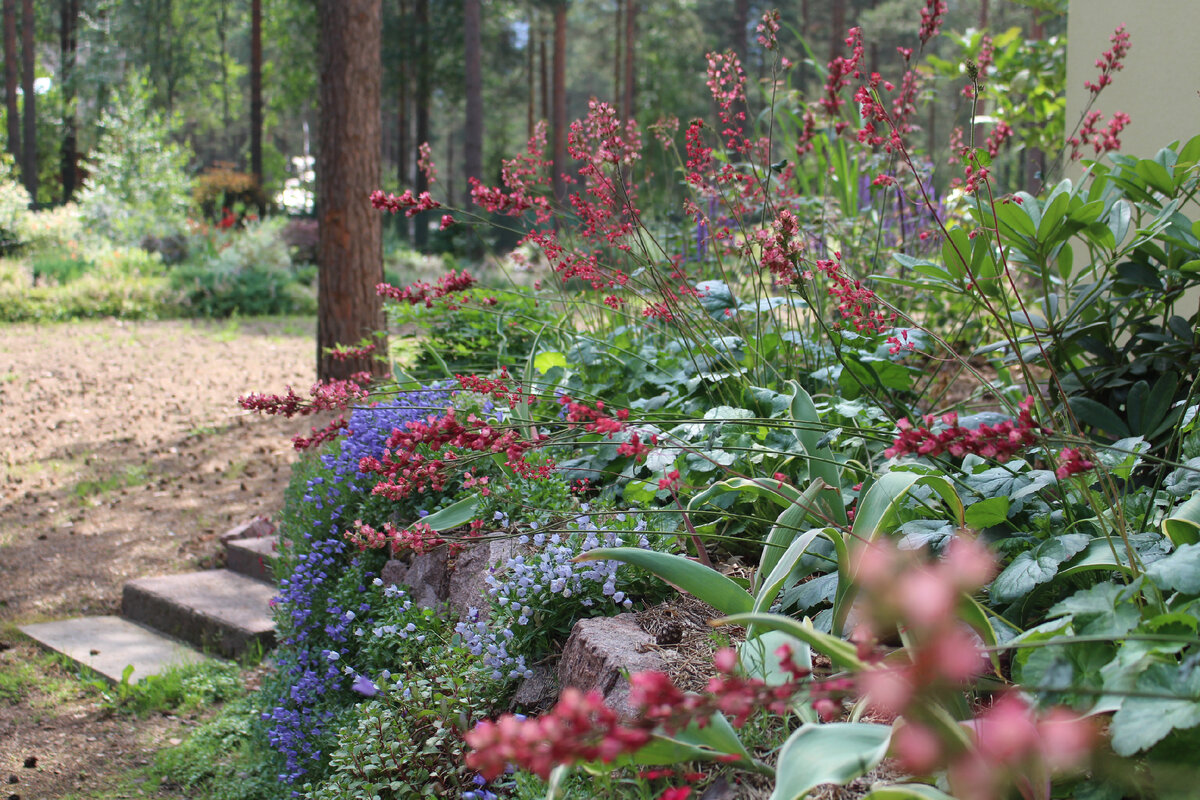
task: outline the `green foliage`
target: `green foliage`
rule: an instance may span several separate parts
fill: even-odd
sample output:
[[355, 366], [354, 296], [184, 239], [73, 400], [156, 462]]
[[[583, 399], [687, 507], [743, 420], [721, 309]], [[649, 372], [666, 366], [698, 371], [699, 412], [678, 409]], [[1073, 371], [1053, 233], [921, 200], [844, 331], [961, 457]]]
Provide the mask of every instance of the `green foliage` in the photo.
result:
[[186, 170], [191, 156], [186, 147], [172, 140], [175, 122], [151, 107], [149, 83], [144, 75], [132, 72], [119, 91], [111, 108], [101, 117], [100, 126], [103, 132], [93, 154], [89, 177], [79, 197], [80, 215], [89, 234], [104, 237], [123, 246], [140, 244], [147, 236], [163, 237], [182, 232], [190, 202], [190, 180]]
[[356, 707], [354, 718], [338, 732], [338, 746], [331, 756], [329, 777], [323, 784], [305, 786], [306, 797], [316, 800], [357, 800], [364, 797], [396, 798], [453, 796], [472, 787], [472, 773], [463, 765], [464, 746], [462, 735], [478, 721], [490, 716], [499, 698], [477, 661], [453, 648], [438, 648], [428, 652], [418, 661], [399, 661], [392, 666], [396, 674], [394, 682], [381, 688], [379, 697]]
[[28, 243], [29, 235], [30, 199], [28, 193], [19, 182], [11, 157], [6, 152], [0, 158], [0, 257], [12, 254]]
[[135, 683], [131, 682], [133, 671], [132, 665], [126, 669], [120, 682], [111, 687], [103, 681], [98, 682], [105, 704], [115, 711], [142, 716], [152, 713], [172, 711], [192, 711], [238, 697], [244, 692], [239, 668], [233, 663], [210, 659], [199, 662], [170, 668], [161, 673], [143, 678]]

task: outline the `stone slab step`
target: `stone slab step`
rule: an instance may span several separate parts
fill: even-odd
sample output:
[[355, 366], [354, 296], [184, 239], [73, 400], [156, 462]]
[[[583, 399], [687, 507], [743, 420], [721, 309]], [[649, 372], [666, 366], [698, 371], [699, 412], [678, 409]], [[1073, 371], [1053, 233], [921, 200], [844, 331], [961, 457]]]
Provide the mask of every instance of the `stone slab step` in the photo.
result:
[[228, 570], [207, 571], [138, 579], [125, 583], [122, 601], [122, 612], [124, 616], [202, 648], [230, 658], [238, 657], [254, 646], [267, 650], [275, 644], [274, 627], [270, 606], [275, 590], [271, 585]]
[[94, 671], [113, 683], [119, 683], [128, 665], [135, 667], [129, 682], [134, 683], [143, 678], [161, 673], [173, 666], [204, 661], [206, 657], [190, 647], [123, 618], [112, 616], [95, 616], [21, 626], [20, 630], [48, 649], [61, 653], [77, 663]]
[[261, 581], [274, 582], [274, 563], [277, 556], [277, 539], [273, 536], [229, 540], [225, 542], [226, 569]]

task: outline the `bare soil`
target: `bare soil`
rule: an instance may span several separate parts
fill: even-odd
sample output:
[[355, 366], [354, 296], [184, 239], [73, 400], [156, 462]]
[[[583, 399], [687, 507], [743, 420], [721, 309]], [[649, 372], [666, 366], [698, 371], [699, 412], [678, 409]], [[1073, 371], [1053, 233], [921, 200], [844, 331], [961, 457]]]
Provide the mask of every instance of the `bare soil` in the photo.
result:
[[[308, 319], [209, 323], [181, 321], [131, 323], [111, 320], [50, 325], [0, 326], [0, 614], [0, 673], [33, 660], [36, 647], [15, 632], [15, 625], [67, 617], [118, 613], [123, 582], [132, 578], [220, 566], [219, 534], [237, 523], [279, 510], [295, 454], [289, 438], [309, 428], [307, 421], [253, 417], [236, 406], [236, 396], [253, 391], [275, 392], [290, 384], [303, 394], [314, 380], [314, 323]], [[185, 736], [189, 720], [159, 716], [143, 720], [110, 717], [85, 686], [73, 697], [33, 688], [17, 699], [0, 695], [0, 797], [49, 798], [98, 796], [116, 774], [144, 764], [155, 750]]]

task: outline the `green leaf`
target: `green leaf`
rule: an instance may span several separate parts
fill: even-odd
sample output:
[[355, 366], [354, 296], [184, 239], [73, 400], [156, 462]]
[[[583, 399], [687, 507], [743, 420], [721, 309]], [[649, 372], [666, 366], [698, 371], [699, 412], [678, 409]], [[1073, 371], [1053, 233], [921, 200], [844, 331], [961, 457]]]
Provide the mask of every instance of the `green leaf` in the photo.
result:
[[1164, 591], [1178, 591], [1190, 595], [1200, 595], [1200, 544], [1184, 544], [1165, 558], [1159, 560], [1147, 567], [1146, 574], [1154, 584]]
[[790, 673], [783, 670], [776, 652], [782, 645], [788, 645], [792, 651], [792, 659], [799, 666], [812, 669], [811, 649], [808, 644], [782, 631], [772, 630], [746, 640], [738, 646], [739, 663], [749, 676], [760, 679], [769, 685], [783, 685], [792, 679]]
[[949, 230], [942, 247], [942, 257], [948, 271], [957, 279], [963, 279], [967, 273], [967, 267], [970, 262], [972, 247], [967, 231], [960, 227], [954, 227]]
[[1021, 599], [1037, 586], [1050, 580], [1058, 573], [1061, 564], [1086, 549], [1091, 540], [1086, 534], [1072, 533], [1043, 541], [1031, 550], [1021, 553], [994, 579], [989, 591], [995, 601], [1005, 603]]
[[890, 726], [870, 723], [833, 723], [820, 725], [804, 724], [791, 735], [780, 751], [774, 791], [769, 800], [801, 800], [816, 786], [828, 783], [843, 785], [864, 774], [878, 764], [886, 755], [892, 732]]
[[466, 524], [474, 518], [478, 510], [480, 497], [472, 496], [458, 501], [420, 520], [434, 531], [441, 532], [450, 530]]
[[543, 352], [536, 355], [534, 359], [534, 365], [535, 369], [544, 374], [554, 367], [557, 366], [565, 369], [568, 365], [567, 357], [561, 352], [553, 351], [551, 352]]
[[743, 614], [752, 611], [755, 599], [744, 589], [728, 577], [706, 566], [679, 555], [628, 547], [593, 549], [573, 559], [578, 562], [610, 559], [635, 565], [650, 572], [679, 589], [691, 594], [724, 614]]
[[863, 796], [862, 800], [955, 800], [950, 796], [933, 786], [925, 784], [917, 784], [895, 784], [874, 789], [867, 794]]
[[775, 522], [764, 543], [756, 577], [756, 586], [763, 586], [765, 577], [773, 574], [776, 566], [784, 556], [785, 551], [790, 548], [806, 521], [820, 524], [817, 511], [816, 499], [821, 492], [828, 489], [820, 479], [812, 482], [798, 499], [780, 513]]
[[798, 621], [782, 614], [764, 613], [743, 613], [728, 616], [712, 622], [715, 627], [728, 624], [743, 625], [753, 625], [770, 630], [777, 630], [788, 634], [806, 643], [814, 650], [827, 656], [836, 664], [849, 670], [861, 670], [866, 668], [866, 664], [858, 658], [856, 646], [838, 637], [817, 631], [810, 620]]
[[1090, 398], [1079, 396], [1070, 398], [1068, 402], [1071, 410], [1080, 421], [1093, 428], [1109, 434], [1116, 438], [1126, 438], [1131, 435], [1130, 430], [1112, 409]]
[[1114, 716], [1110, 727], [1113, 749], [1118, 755], [1131, 756], [1156, 744], [1176, 729], [1188, 729], [1200, 724], [1200, 671], [1192, 667], [1182, 667], [1171, 664], [1158, 663], [1150, 665], [1138, 678], [1135, 685], [1137, 693], [1156, 696], [1131, 696], [1126, 698]]
[[1006, 522], [1011, 501], [1005, 496], [996, 496], [973, 504], [967, 507], [965, 513], [966, 526], [978, 530]]
[[1174, 510], [1169, 517], [1162, 522], [1163, 533], [1178, 547], [1187, 544], [1197, 544], [1200, 540], [1200, 494], [1197, 494]]

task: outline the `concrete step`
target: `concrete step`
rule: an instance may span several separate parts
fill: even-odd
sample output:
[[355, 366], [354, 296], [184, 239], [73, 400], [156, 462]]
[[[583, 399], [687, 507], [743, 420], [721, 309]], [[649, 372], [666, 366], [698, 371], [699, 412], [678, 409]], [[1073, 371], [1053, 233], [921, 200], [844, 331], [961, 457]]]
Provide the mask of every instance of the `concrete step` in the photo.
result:
[[274, 627], [270, 606], [275, 590], [271, 585], [228, 570], [213, 570], [201, 572], [137, 579], [126, 583], [123, 591], [122, 614], [130, 619], [226, 657], [235, 659], [254, 646], [267, 650], [275, 644]]
[[273, 536], [229, 540], [225, 541], [226, 569], [261, 581], [274, 582], [274, 563], [277, 556], [277, 539]]
[[143, 678], [162, 673], [170, 667], [207, 660], [205, 656], [180, 642], [125, 619], [113, 616], [96, 616], [20, 626], [20, 630], [48, 649], [61, 653], [77, 663], [94, 671], [113, 683], [119, 683], [126, 668], [133, 665], [130, 682], [135, 683]]

